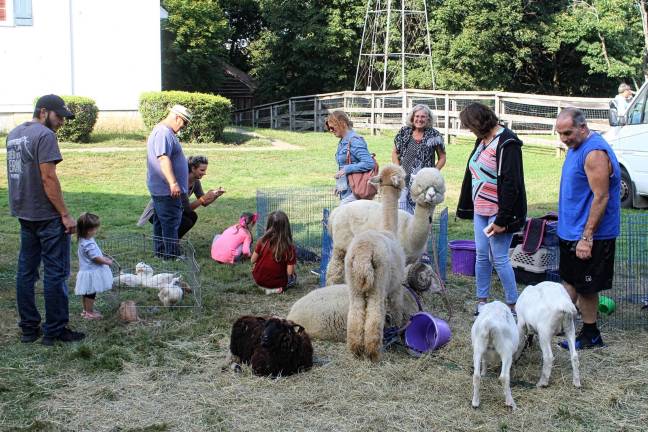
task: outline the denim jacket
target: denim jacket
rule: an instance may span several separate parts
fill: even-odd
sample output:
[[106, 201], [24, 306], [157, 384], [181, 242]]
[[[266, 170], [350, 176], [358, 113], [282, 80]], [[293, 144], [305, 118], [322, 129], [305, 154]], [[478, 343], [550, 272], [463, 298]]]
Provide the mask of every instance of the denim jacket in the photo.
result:
[[[374, 165], [373, 159], [368, 149], [367, 144], [363, 137], [358, 134], [353, 130], [350, 130], [339, 142], [336, 153], [336, 160], [338, 165], [338, 169], [344, 169], [346, 174], [369, 171], [373, 169]], [[348, 187], [347, 190], [341, 193], [340, 198], [343, 199], [353, 192]], [[350, 141], [350, 155], [351, 163], [347, 164], [347, 149]]]

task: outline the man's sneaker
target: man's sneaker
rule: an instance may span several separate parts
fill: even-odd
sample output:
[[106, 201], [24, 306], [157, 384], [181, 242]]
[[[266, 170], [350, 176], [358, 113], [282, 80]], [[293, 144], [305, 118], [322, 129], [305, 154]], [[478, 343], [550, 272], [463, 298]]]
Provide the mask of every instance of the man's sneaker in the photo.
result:
[[39, 326], [34, 332], [28, 333], [23, 333], [20, 338], [21, 343], [32, 343], [39, 339], [41, 335], [41, 330]]
[[56, 336], [43, 336], [41, 343], [46, 346], [53, 346], [56, 341], [67, 342], [74, 342], [83, 340], [85, 337], [85, 333], [73, 331], [68, 328], [64, 328], [60, 334]]
[[[575, 340], [575, 346], [576, 350], [588, 349], [593, 348], [606, 346], [605, 345], [600, 334], [594, 335], [586, 335], [582, 330]], [[558, 344], [563, 348], [569, 350], [568, 340], [564, 340]]]

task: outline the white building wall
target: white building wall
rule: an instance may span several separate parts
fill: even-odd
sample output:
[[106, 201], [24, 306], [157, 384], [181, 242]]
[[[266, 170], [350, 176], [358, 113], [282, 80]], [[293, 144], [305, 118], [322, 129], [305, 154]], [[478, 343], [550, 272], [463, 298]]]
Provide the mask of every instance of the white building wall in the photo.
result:
[[140, 92], [161, 89], [160, 10], [159, 0], [32, 0], [33, 26], [0, 26], [0, 113], [32, 112], [34, 98], [47, 93], [88, 96], [95, 99], [100, 110], [137, 110]]

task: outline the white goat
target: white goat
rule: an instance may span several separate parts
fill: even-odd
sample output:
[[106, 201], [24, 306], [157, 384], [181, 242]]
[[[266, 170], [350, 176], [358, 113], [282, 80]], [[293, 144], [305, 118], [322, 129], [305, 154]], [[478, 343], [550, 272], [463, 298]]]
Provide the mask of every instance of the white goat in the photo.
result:
[[[538, 284], [526, 287], [519, 297], [516, 304], [516, 310], [518, 317], [518, 327], [520, 335], [524, 338], [530, 330], [538, 334], [539, 342], [543, 357], [543, 364], [542, 373], [536, 387], [543, 387], [548, 386], [554, 358], [551, 346], [552, 337], [561, 331], [565, 333], [568, 342], [573, 372], [573, 386], [581, 387], [580, 380], [578, 355], [575, 348], [575, 331], [573, 318], [577, 311], [568, 294], [562, 284], [554, 282], [545, 281]], [[522, 343], [515, 356], [516, 361], [520, 356], [524, 347]]]
[[488, 362], [495, 362], [498, 355], [501, 360], [501, 372], [499, 378], [503, 385], [506, 405], [513, 409], [517, 409], [510, 390], [510, 372], [513, 356], [519, 345], [519, 332], [509, 307], [500, 301], [495, 301], [484, 305], [472, 327], [471, 334], [474, 370], [473, 377], [473, 393], [472, 406], [476, 408], [480, 405], [480, 395], [479, 391], [481, 376], [485, 374]]

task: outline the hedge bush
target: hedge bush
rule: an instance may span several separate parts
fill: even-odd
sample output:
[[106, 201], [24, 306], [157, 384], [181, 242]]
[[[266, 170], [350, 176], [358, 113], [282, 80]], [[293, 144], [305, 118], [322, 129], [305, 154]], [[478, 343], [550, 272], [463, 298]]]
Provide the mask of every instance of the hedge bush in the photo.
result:
[[147, 129], [151, 129], [167, 115], [170, 107], [176, 104], [184, 105], [193, 115], [191, 123], [179, 133], [179, 139], [183, 141], [200, 142], [212, 142], [217, 141], [222, 137], [223, 129], [229, 123], [232, 106], [230, 100], [221, 96], [199, 93], [176, 91], [163, 91], [159, 92], [145, 92], [140, 97], [139, 110]]
[[65, 123], [57, 132], [58, 139], [62, 141], [83, 142], [89, 142], [91, 133], [97, 121], [98, 109], [95, 102], [92, 98], [80, 96], [61, 96], [70, 110], [75, 116], [73, 120], [66, 119]]

